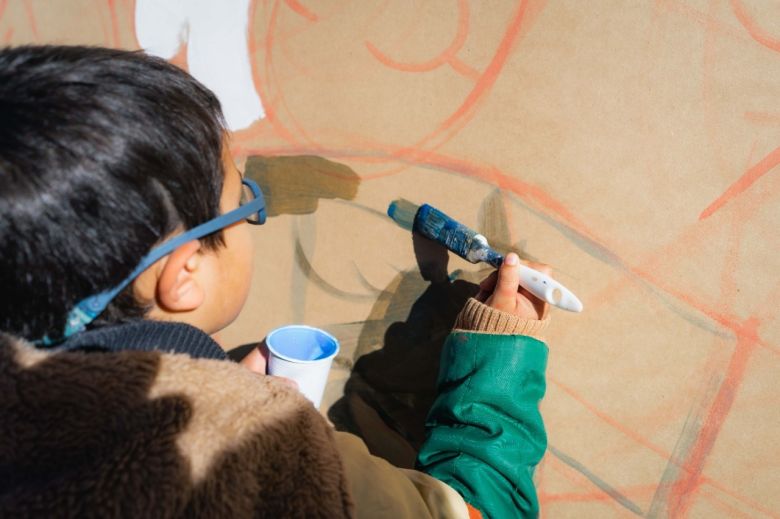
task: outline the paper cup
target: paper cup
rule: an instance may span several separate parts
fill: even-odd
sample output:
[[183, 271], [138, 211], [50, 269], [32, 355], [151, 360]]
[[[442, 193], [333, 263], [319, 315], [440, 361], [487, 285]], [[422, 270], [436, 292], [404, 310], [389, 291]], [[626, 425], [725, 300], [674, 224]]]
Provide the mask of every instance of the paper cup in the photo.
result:
[[339, 350], [339, 342], [335, 337], [320, 329], [303, 325], [290, 325], [275, 329], [266, 336], [266, 344], [269, 350], [268, 371], [270, 375], [285, 377], [294, 380], [298, 385], [301, 392], [313, 403], [315, 407], [319, 408], [332, 362]]

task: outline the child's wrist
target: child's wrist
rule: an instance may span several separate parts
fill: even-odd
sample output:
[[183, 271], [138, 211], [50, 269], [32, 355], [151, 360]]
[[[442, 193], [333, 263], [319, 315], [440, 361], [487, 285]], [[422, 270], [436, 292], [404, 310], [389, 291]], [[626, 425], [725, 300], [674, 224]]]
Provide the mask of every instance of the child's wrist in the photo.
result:
[[549, 324], [549, 317], [540, 320], [525, 318], [493, 308], [473, 298], [470, 298], [456, 319], [453, 329], [459, 330], [506, 335], [524, 335], [543, 340], [544, 332]]

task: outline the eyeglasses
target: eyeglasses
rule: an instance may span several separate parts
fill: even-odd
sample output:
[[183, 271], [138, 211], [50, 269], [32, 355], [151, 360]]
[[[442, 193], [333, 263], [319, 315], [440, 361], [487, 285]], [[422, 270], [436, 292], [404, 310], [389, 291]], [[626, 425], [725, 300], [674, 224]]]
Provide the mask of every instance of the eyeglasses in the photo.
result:
[[[253, 180], [242, 177], [242, 188], [241, 199], [239, 204], [239, 208], [224, 215], [226, 217], [231, 214], [242, 210], [251, 211], [247, 216], [243, 216], [248, 223], [255, 225], [261, 225], [265, 223], [266, 217], [266, 211], [264, 197], [260, 188]], [[235, 216], [240, 220], [241, 216]]]
[[242, 178], [242, 192], [240, 204], [238, 208], [199, 225], [173, 238], [153, 249], [143, 258], [130, 275], [115, 287], [99, 294], [87, 298], [81, 301], [69, 312], [62, 337], [52, 339], [48, 335], [34, 343], [44, 345], [53, 345], [85, 329], [87, 325], [100, 315], [114, 298], [139, 275], [158, 260], [171, 253], [176, 249], [186, 243], [207, 236], [239, 221], [245, 219], [249, 224], [260, 225], [266, 222], [266, 210], [264, 198], [261, 189], [252, 179]]

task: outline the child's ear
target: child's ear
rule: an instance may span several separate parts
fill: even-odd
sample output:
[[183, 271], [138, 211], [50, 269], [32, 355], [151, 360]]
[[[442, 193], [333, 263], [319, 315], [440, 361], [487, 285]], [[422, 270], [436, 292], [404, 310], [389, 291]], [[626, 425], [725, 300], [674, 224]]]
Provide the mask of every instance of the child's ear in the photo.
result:
[[181, 246], [169, 255], [157, 283], [157, 296], [160, 306], [166, 310], [175, 312], [188, 311], [198, 308], [204, 300], [205, 293], [195, 274], [198, 269], [202, 258], [198, 252], [201, 246], [199, 240], [194, 240]]

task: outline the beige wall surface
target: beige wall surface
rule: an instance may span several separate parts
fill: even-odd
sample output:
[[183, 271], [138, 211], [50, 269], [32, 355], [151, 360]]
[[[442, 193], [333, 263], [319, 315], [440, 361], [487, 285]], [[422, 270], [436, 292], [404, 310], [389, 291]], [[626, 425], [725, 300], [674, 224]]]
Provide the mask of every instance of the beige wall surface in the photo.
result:
[[295, 321], [321, 326], [337, 334], [343, 345], [328, 391], [328, 415], [338, 425], [362, 434], [374, 453], [407, 465], [422, 437], [421, 420], [430, 401], [440, 344], [460, 305], [487, 269], [435, 251], [424, 261], [423, 246], [384, 215], [390, 201], [400, 198], [435, 206], [484, 233], [497, 248], [553, 265], [558, 279], [583, 299], [585, 311], [577, 315], [555, 310], [549, 338], [548, 392], [543, 404], [550, 446], [536, 476], [544, 517], [780, 517], [780, 413], [778, 381], [780, 370], [780, 208], [780, 5], [770, 0], [429, 1], [319, 0], [254, 1], [0, 0], [0, 43], [75, 43], [147, 49], [184, 67], [215, 90], [228, 110], [234, 156], [267, 190], [270, 219], [256, 231], [257, 255], [251, 298], [242, 316], [223, 335], [232, 346], [262, 338], [271, 328]]

